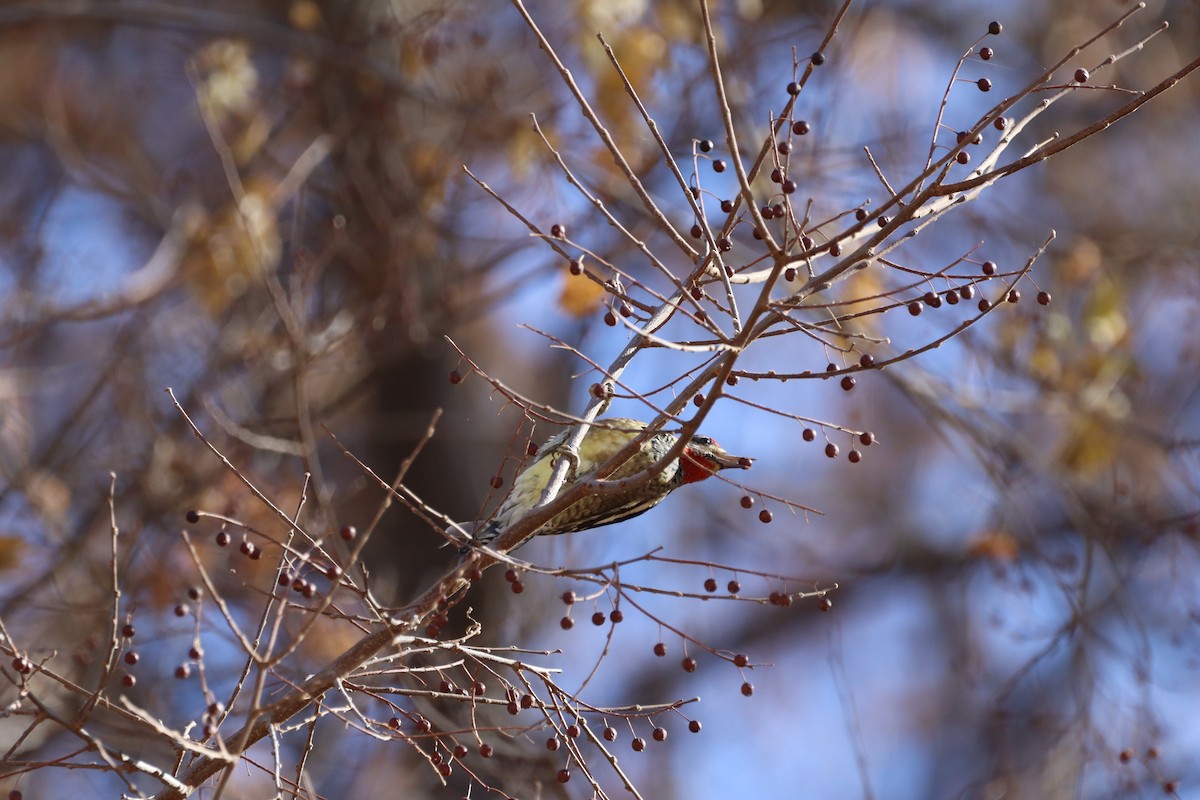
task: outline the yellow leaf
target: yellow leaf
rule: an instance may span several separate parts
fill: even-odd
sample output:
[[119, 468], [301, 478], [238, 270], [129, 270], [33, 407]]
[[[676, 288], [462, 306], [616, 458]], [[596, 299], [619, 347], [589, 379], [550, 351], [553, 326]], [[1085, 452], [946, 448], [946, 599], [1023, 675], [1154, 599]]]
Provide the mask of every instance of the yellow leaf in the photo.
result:
[[590, 315], [599, 309], [606, 294], [604, 287], [583, 275], [572, 275], [567, 273], [559, 298], [559, 305], [565, 313], [575, 317], [580, 318]]

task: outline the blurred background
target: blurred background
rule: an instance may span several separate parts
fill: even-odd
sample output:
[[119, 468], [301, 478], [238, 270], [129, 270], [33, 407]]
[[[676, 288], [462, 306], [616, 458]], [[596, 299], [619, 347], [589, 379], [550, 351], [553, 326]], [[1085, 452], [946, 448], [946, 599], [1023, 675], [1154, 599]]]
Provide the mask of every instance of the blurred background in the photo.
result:
[[[496, 2], [57, 2], [0, 4], [0, 617], [10, 640], [33, 658], [67, 659], [81, 685], [97, 680], [111, 608], [108, 486], [114, 472], [123, 606], [138, 626], [137, 686], [121, 691], [175, 727], [197, 719], [206, 704], [198, 687], [172, 678], [196, 631], [172, 612], [197, 577], [178, 536], [188, 508], [231, 514], [266, 530], [277, 523], [194, 437], [164, 391], [166, 386], [244, 475], [286, 511], [302, 503], [309, 531], [368, 524], [382, 496], [321, 428], [389, 480], [441, 407], [446, 412], [406, 483], [453, 519], [476, 519], [527, 444], [551, 436], [462, 363], [447, 335], [488, 373], [530, 398], [578, 414], [597, 375], [542, 330], [606, 365], [629, 339], [625, 328], [605, 326], [600, 299], [570, 281], [565, 263], [463, 174], [463, 164], [541, 228], [565, 223], [573, 240], [662, 290], [641, 256], [567, 186], [529, 124], [531, 112], [587, 186], [654, 248], [663, 242], [512, 5]], [[743, 488], [715, 482], [681, 490], [652, 513], [613, 528], [530, 544], [521, 556], [548, 565], [597, 565], [650, 551], [839, 585], [831, 610], [649, 597], [645, 609], [710, 646], [750, 656], [746, 671], [700, 652], [695, 674], [682, 671], [680, 638], [632, 609], [619, 627], [559, 626], [566, 581], [531, 576], [519, 597], [492, 570], [467, 601], [488, 642], [563, 652], [540, 659], [577, 687], [601, 663], [582, 696], [596, 706], [698, 698], [667, 740], [632, 754], [621, 730], [620, 763], [647, 797], [1200, 797], [1198, 526], [1200, 89], [1194, 76], [1098, 136], [993, 188], [903, 248], [896, 259], [934, 272], [978, 245], [973, 257], [1016, 270], [1056, 231], [1018, 305], [1000, 310], [938, 350], [880, 372], [861, 372], [851, 393], [833, 381], [743, 382], [730, 392], [767, 408], [876, 434], [861, 463], [847, 461], [850, 439], [827, 428], [810, 444], [800, 423], [732, 401], [718, 403], [704, 428], [729, 450], [758, 460], [738, 481], [821, 512], [807, 515], [770, 500], [742, 509]], [[1127, 2], [854, 4], [793, 112], [813, 126], [792, 161], [801, 196], [838, 212], [886, 197], [862, 146], [896, 187], [921, 170], [957, 60], [999, 19], [992, 60], [969, 59], [949, 95], [940, 145], [1132, 6]], [[686, 173], [695, 139], [724, 140], [694, 2], [529, 1], [530, 10], [657, 201], [684, 232], [690, 211], [593, 34], [602, 30]], [[713, 0], [724, 73], [746, 151], [756, 152], [800, 60], [818, 48], [838, 8], [827, 1]], [[445, 788], [403, 742], [380, 742], [329, 724], [307, 768], [314, 796], [468, 796], [461, 772]], [[1194, 0], [1157, 1], [1069, 64], [1091, 68], [1169, 22], [1144, 50], [1096, 76], [1096, 85], [1146, 90], [1199, 55], [1200, 7]], [[17, 762], [52, 761], [80, 746], [59, 727], [0, 720], [1, 787], [31, 797], [110, 797], [127, 788], [106, 771], [44, 769], [18, 776]], [[400, 604], [454, 561], [427, 523], [395, 507], [372, 538], [367, 559], [377, 594]], [[513, 796], [592, 796], [583, 782], [553, 783], [562, 759], [533, 741], [480, 770]], [[272, 571], [211, 546], [214, 524], [196, 529], [202, 557], [237, 613], [254, 619]], [[1097, 88], [1078, 92], [1038, 120], [1025, 146], [1097, 121], [1131, 95]], [[897, 353], [948, 332], [965, 314], [944, 308], [912, 319], [902, 309], [870, 323]], [[747, 370], [822, 371], [832, 354], [813, 340], [786, 336], [739, 361]], [[215, 615], [203, 627], [209, 684], [225, 686], [240, 667], [236, 644]], [[676, 353], [647, 353], [626, 374], [627, 385], [649, 393], [689, 367]], [[124, 751], [169, 765], [170, 747], [107, 718], [100, 734]], [[700, 593], [702, 574], [640, 563], [623, 579]], [[350, 641], [309, 641], [300, 656], [311, 673]], [[268, 797], [266, 778], [239, 772], [227, 796]], [[701, 165], [705, 189], [727, 198], [736, 184]], [[612, 414], [649, 417], [640, 402], [623, 401]], [[847, 297], [872, 293], [858, 278], [837, 290]], [[747, 591], [784, 589], [746, 578]], [[78, 697], [61, 692], [65, 718]]]

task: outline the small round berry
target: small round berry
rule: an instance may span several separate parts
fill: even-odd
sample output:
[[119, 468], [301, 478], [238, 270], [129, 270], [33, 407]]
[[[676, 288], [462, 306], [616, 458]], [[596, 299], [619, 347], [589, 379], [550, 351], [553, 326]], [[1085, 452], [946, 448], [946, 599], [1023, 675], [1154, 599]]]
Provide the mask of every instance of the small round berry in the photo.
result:
[[703, 234], [703, 230], [699, 224], [694, 224], [690, 230], [690, 235], [694, 238], [699, 239]]
[[956, 162], [962, 165], [969, 163], [970, 159], [970, 155], [964, 151], [960, 151], [955, 157]]
[[1011, 289], [1006, 296], [1007, 302], [1017, 304], [1020, 300], [1020, 292], [1016, 289]]
[[510, 701], [506, 707], [507, 712], [511, 715], [516, 715], [519, 713], [520, 709], [516, 701]]
[[727, 166], [725, 161], [719, 159], [712, 162], [713, 170], [718, 173], [723, 173]]
[[985, 61], [991, 60], [994, 54], [993, 48], [989, 47], [982, 47], [979, 54], [981, 59]]
[[467, 747], [463, 745], [456, 745], [453, 750], [453, 755], [455, 759], [461, 760], [466, 757], [469, 751]]
[[993, 122], [993, 126], [999, 131], [1004, 131], [1007, 127], [1008, 123], [1006, 118], [1000, 117]]
[[176, 617], [184, 617], [189, 613], [189, 609], [188, 605], [184, 604], [178, 604], [174, 607], [173, 612]]
[[332, 581], [337, 581], [343, 574], [342, 570], [337, 564], [331, 564], [325, 568], [324, 573], [327, 578]]
[[558, 750], [560, 746], [560, 742], [558, 738], [554, 736], [548, 738], [546, 742], [546, 746], [547, 750], [553, 752]]
[[922, 312], [924, 307], [922, 303], [918, 301], [912, 301], [907, 305], [908, 312], [913, 316], [919, 316]]
[[795, 181], [789, 178], [783, 182], [782, 189], [785, 194], [791, 194], [795, 192], [798, 187]]
[[851, 449], [848, 454], [848, 460], [852, 463], [859, 463], [862, 458], [861, 452], [856, 449]]
[[980, 78], [976, 83], [978, 89], [982, 92], [988, 92], [992, 87], [992, 83], [989, 79], [985, 78]]
[[462, 383], [463, 378], [462, 374], [458, 370], [454, 370], [450, 372], [449, 377], [448, 377], [450, 384], [455, 385]]
[[551, 226], [550, 232], [552, 237], [560, 239], [565, 237], [566, 233], [566, 228], [564, 225], [556, 223]]
[[816, 436], [816, 431], [811, 428], [805, 428], [802, 433], [803, 440], [807, 442], [811, 442], [815, 440]]
[[523, 593], [525, 587], [522, 581], [516, 580], [511, 583], [510, 586], [512, 593], [517, 594]]
[[796, 268], [789, 267], [784, 270], [783, 276], [784, 280], [788, 282], [792, 282], [796, 280], [798, 274]]
[[[770, 180], [775, 183], [782, 183], [783, 179], [782, 171], [778, 168], [774, 168], [770, 174]], [[771, 212], [774, 214], [774, 211]]]
[[577, 259], [570, 259], [568, 266], [568, 270], [571, 275], [577, 276], [582, 275], [583, 271], [582, 263]]
[[442, 679], [439, 684], [438, 690], [440, 693], [447, 694], [455, 693], [455, 687], [447, 680]]
[[796, 96], [800, 94], [801, 90], [801, 85], [797, 82], [793, 81], [788, 84], [786, 88], [788, 94], [792, 96]]
[[693, 404], [698, 407], [704, 406], [703, 405], [706, 397], [702, 394], [698, 394], [693, 397]]
[[777, 152], [781, 155], [789, 155], [792, 151], [792, 144], [787, 141], [779, 142], [776, 148]]
[[418, 730], [424, 733], [428, 733], [432, 731], [433, 724], [428, 718], [420, 717], [417, 721]]
[[195, 524], [199, 521], [200, 517], [199, 512], [195, 510], [188, 510], [185, 515], [186, 522], [190, 524]]
[[846, 391], [852, 390], [856, 384], [856, 380], [851, 376], [844, 376], [840, 383], [842, 389]]
[[821, 66], [825, 62], [825, 58], [824, 54], [820, 51], [816, 51], [811, 55], [810, 60], [814, 66]]
[[524, 694], [520, 699], [520, 705], [522, 709], [527, 709], [531, 708], [534, 704], [535, 700], [533, 696], [529, 694]]
[[398, 717], [391, 717], [388, 722], [388, 728], [395, 730], [399, 730], [402, 725], [402, 720]]
[[133, 638], [136, 632], [135, 627], [131, 624], [126, 623], [122, 628], [121, 635], [125, 638]]
[[928, 306], [935, 309], [941, 307], [942, 303], [940, 296], [932, 291], [928, 291], [922, 298], [923, 302]]
[[959, 296], [957, 291], [951, 290], [945, 296], [945, 302], [951, 305], [956, 305], [959, 301]]
[[748, 495], [744, 495], [740, 500], [740, 504], [744, 509], [749, 509], [753, 506], [755, 501], [753, 497]]
[[573, 739], [578, 738], [581, 732], [580, 726], [573, 724], [566, 727], [565, 733], [568, 738]]
[[667, 652], [667, 647], [664, 642], [659, 642], [654, 645], [653, 651], [656, 657], [662, 657], [666, 656]]
[[564, 784], [569, 782], [571, 775], [570, 771], [566, 768], [562, 768], [556, 773], [556, 777], [558, 782]]
[[604, 624], [606, 620], [606, 616], [604, 612], [596, 611], [591, 618], [592, 623], [597, 626], [600, 626]]
[[863, 446], [871, 446], [875, 441], [875, 437], [873, 433], [869, 431], [865, 431], [859, 435], [859, 440]]
[[811, 128], [810, 123], [803, 120], [795, 122], [792, 127], [793, 133], [797, 135], [805, 135], [810, 132]]
[[685, 672], [692, 673], [696, 671], [697, 663], [695, 659], [689, 656], [682, 659], [681, 664], [682, 667]]
[[731, 594], [735, 595], [739, 593], [741, 588], [739, 581], [735, 580], [730, 580], [727, 585], [727, 591]]
[[738, 375], [734, 374], [730, 374], [726, 379], [726, 384], [730, 386], [736, 386], [740, 380]]
[[839, 453], [839, 449], [837, 445], [832, 443], [828, 443], [825, 448], [825, 453], [827, 457], [832, 458], [836, 458]]
[[452, 767], [447, 763], [443, 763], [437, 766], [437, 770], [443, 778], [448, 778], [452, 773]]
[[357, 531], [355, 527], [351, 525], [347, 525], [340, 528], [339, 535], [342, 540], [348, 542], [354, 540], [357, 535]]
[[711, 151], [714, 147], [714, 144], [711, 140], [706, 139], [699, 141], [699, 147], [700, 151], [706, 153]]
[[575, 603], [576, 597], [573, 591], [568, 590], [564, 592], [561, 596], [562, 602], [566, 605], [571, 605]]
[[861, 222], [867, 219], [868, 214], [865, 208], [858, 208], [855, 212], [855, 217], [856, 221]]
[[878, 217], [877, 223], [879, 228], [885, 228], [890, 222], [889, 218], [885, 216]]
[[1002, 32], [1003, 28], [1002, 24], [997, 21], [991, 21], [988, 26], [988, 33], [992, 35], [998, 35]]
[[177, 679], [184, 680], [190, 677], [191, 671], [190, 665], [186, 664], [182, 664], [176, 667], [174, 674]]
[[511, 583], [519, 579], [519, 575], [514, 569], [510, 568], [504, 573], [504, 577], [507, 582]]
[[646, 744], [645, 740], [639, 737], [637, 737], [632, 740], [631, 745], [632, 749], [636, 752], [641, 752], [645, 750]]
[[1038, 304], [1045, 306], [1050, 304], [1052, 299], [1051, 294], [1045, 291], [1040, 291], [1037, 296], [1037, 300]]
[[606, 312], [603, 319], [605, 324], [610, 327], [615, 327], [617, 324], [617, 319], [615, 315], [611, 310]]
[[744, 654], [736, 654], [733, 659], [734, 665], [740, 668], [745, 668], [748, 664], [748, 657]]
[[773, 518], [772, 512], [768, 509], [762, 509], [759, 513], [758, 517], [761, 522], [765, 524], [770, 523]]
[[969, 300], [973, 298], [975, 294], [975, 290], [973, 285], [967, 285], [962, 287], [958, 290], [958, 294], [962, 300]]
[[123, 658], [126, 664], [132, 666], [137, 664], [140, 658], [139, 654], [135, 651], [129, 651], [124, 654]]
[[121, 683], [124, 688], [133, 688], [136, 684], [136, 677], [130, 674], [124, 674], [121, 679]]
[[869, 368], [873, 366], [875, 362], [873, 357], [869, 354], [863, 354], [859, 360], [859, 365], [864, 368]]
[[609, 616], [611, 620], [614, 624], [619, 624], [624, 620], [624, 616], [623, 612], [619, 609], [614, 609]]
[[691, 720], [688, 727], [690, 732], [695, 733], [701, 732], [702, 724], [697, 720]]
[[1078, 68], [1073, 75], [1075, 82], [1080, 83], [1086, 83], [1090, 76], [1088, 70], [1084, 68]]
[[995, 275], [997, 271], [997, 265], [991, 261], [985, 261], [981, 266], [981, 270], [984, 275], [989, 276]]
[[1158, 758], [1159, 753], [1156, 747], [1149, 747], [1146, 751], [1146, 759], [1153, 760]]
[[226, 531], [219, 531], [215, 538], [216, 544], [220, 547], [227, 547], [231, 542], [231, 535]]
[[1126, 749], [1120, 752], [1119, 756], [1119, 760], [1123, 763], [1129, 763], [1133, 759], [1134, 755], [1133, 751]]
[[831, 610], [833, 604], [831, 599], [827, 597], [823, 597], [818, 601], [818, 606], [819, 610], [823, 612], [827, 612]]
[[985, 298], [981, 298], [978, 303], [978, 307], [981, 312], [987, 312], [991, 307], [991, 303]]
[[616, 740], [618, 735], [617, 731], [610, 727], [606, 726], [602, 734], [603, 738], [607, 741], [612, 742]]
[[734, 205], [732, 200], [725, 199], [721, 201], [720, 207], [723, 213], [728, 213], [732, 212]]
[[500, 475], [496, 475], [491, 479], [490, 484], [491, 488], [497, 490], [503, 487], [504, 483], [504, 478]]
[[477, 566], [472, 566], [466, 571], [465, 576], [469, 581], [476, 582], [482, 579], [483, 573], [481, 569]]
[[199, 648], [193, 646], [189, 648], [188, 657], [194, 661], [198, 661], [202, 658], [202, 653]]
[[749, 682], [744, 682], [741, 687], [741, 692], [743, 695], [748, 697], [753, 695], [754, 689], [753, 684]]
[[483, 696], [486, 692], [486, 684], [480, 681], [475, 681], [470, 689], [473, 696]]
[[661, 742], [666, 740], [668, 733], [666, 729], [661, 727], [657, 727], [652, 731], [652, 736], [655, 741]]
[[704, 586], [705, 590], [710, 593], [718, 591], [718, 583], [714, 577], [710, 577], [704, 581]]
[[194, 601], [199, 600], [203, 593], [201, 588], [197, 586], [190, 586], [187, 591], [188, 598]]

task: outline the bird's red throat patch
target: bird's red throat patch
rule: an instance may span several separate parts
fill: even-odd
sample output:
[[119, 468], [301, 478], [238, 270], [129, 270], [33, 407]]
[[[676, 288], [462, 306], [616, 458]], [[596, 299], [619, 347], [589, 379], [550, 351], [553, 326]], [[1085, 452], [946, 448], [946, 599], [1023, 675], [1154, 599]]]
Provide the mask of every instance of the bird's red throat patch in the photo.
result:
[[695, 452], [689, 446], [683, 450], [680, 460], [680, 467], [682, 471], [684, 484], [701, 481], [710, 477], [717, 472], [719, 468], [715, 463], [701, 454]]

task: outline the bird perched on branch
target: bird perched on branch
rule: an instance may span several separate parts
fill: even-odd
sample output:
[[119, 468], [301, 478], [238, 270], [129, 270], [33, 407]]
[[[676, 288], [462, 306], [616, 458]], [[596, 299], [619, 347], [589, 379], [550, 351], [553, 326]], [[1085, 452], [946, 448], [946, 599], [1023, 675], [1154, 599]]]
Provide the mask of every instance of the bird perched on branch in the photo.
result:
[[[697, 435], [692, 437], [680, 456], [647, 481], [618, 492], [586, 495], [531, 533], [527, 539], [512, 546], [512, 550], [534, 536], [576, 532], [614, 523], [640, 515], [657, 504], [679, 486], [704, 480], [726, 468], [750, 468], [752, 459], [730, 455], [709, 437]], [[536, 457], [515, 478], [512, 490], [493, 518], [474, 533], [474, 543], [488, 544], [537, 505], [551, 476], [556, 458], [567, 437], [566, 431], [550, 439], [538, 449]], [[579, 446], [579, 462], [568, 475], [562, 491], [583, 480], [645, 430], [645, 422], [624, 418], [598, 420], [588, 431]], [[679, 435], [658, 431], [643, 440], [634, 454], [607, 476], [607, 480], [618, 480], [636, 475], [658, 462], [678, 441]]]

